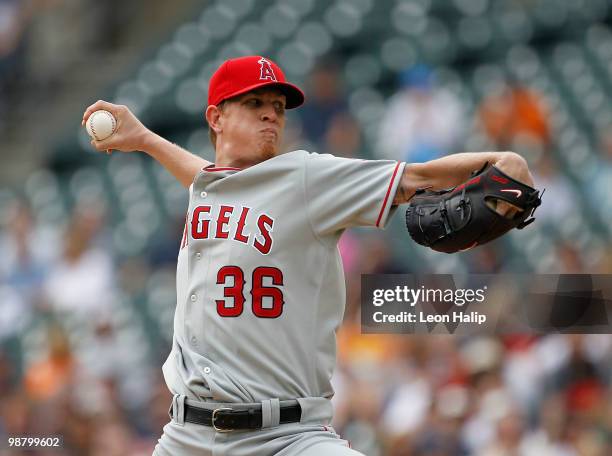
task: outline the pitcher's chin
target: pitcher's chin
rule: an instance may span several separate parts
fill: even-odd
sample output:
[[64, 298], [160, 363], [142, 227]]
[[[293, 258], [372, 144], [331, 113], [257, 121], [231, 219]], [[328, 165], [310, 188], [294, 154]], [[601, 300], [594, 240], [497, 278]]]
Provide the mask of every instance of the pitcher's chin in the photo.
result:
[[273, 157], [278, 155], [279, 150], [279, 146], [275, 137], [274, 140], [268, 140], [264, 139], [259, 142], [258, 154], [262, 161]]

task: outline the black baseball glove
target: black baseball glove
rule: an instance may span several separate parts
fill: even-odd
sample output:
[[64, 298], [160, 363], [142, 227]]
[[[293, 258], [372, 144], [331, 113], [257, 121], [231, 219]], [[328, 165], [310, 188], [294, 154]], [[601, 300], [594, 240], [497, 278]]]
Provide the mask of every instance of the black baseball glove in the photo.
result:
[[[419, 189], [411, 199], [406, 212], [406, 223], [410, 236], [418, 243], [440, 252], [453, 253], [469, 249], [497, 238], [513, 228], [521, 229], [534, 221], [533, 214], [535, 210], [541, 203], [541, 196], [539, 191], [510, 177], [494, 166], [487, 163], [482, 169], [474, 173], [468, 181], [453, 188], [439, 191], [430, 191], [426, 189]], [[503, 200], [523, 210], [509, 218], [499, 214], [495, 209], [498, 200]]]

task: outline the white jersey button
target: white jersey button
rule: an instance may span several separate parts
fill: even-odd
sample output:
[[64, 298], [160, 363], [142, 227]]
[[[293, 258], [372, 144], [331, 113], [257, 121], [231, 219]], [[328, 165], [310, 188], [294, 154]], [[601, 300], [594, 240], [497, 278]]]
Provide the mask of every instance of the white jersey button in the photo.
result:
[[195, 346], [196, 344], [197, 346], [197, 340], [196, 336], [192, 336], [190, 340], [191, 344]]
[[192, 294], [190, 298], [192, 302], [195, 302], [197, 300], [197, 296], [196, 294]]
[[202, 256], [200, 252], [197, 252], [196, 255], [196, 259], [199, 259], [197, 260], [201, 259], [201, 255]]
[[206, 374], [210, 374], [211, 372], [211, 371], [210, 367], [205, 367], [204, 369], [204, 373]]
[[201, 198], [206, 198], [207, 196], [207, 192], [203, 191], [200, 194]]

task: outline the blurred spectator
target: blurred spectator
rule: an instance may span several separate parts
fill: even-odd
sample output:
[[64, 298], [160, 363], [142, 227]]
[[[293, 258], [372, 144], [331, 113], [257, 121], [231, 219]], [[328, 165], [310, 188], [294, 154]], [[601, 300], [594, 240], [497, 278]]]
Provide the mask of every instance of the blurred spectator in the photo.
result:
[[555, 251], [557, 260], [555, 264], [555, 268], [547, 272], [549, 273], [570, 274], [580, 274], [585, 272], [584, 264], [581, 253], [577, 246], [569, 240], [558, 239], [555, 244]]
[[164, 223], [161, 231], [156, 237], [156, 242], [147, 252], [147, 259], [150, 266], [156, 268], [167, 266], [175, 266], [179, 249], [185, 226], [186, 220], [184, 214], [170, 219]]
[[359, 270], [363, 274], [397, 274], [410, 272], [405, 266], [399, 263], [393, 255], [394, 251], [390, 240], [380, 233], [370, 231], [366, 233], [359, 231], [364, 234], [361, 238], [361, 250]]
[[463, 254], [468, 264], [468, 269], [470, 273], [479, 274], [493, 274], [501, 272], [505, 265], [505, 252], [503, 248], [503, 242], [495, 242], [483, 245], [476, 249], [473, 249]]
[[608, 244], [603, 252], [596, 266], [594, 273], [599, 274], [612, 274], [612, 245]]
[[423, 162], [444, 156], [453, 151], [460, 143], [464, 134], [465, 125], [461, 103], [450, 91], [436, 86], [433, 70], [426, 65], [420, 64], [403, 71], [400, 78], [400, 91], [391, 97], [385, 114], [381, 120], [379, 136], [376, 152], [380, 157], [410, 162]]
[[25, 25], [24, 2], [19, 0], [0, 0], [0, 132], [4, 130], [5, 114], [7, 107], [7, 98], [11, 90], [12, 85], [16, 82], [22, 72], [23, 48], [23, 33]]
[[23, 25], [24, 2], [17, 0], [0, 0], [0, 68], [3, 70], [0, 75], [6, 75], [5, 71], [10, 71], [9, 65], [12, 58], [19, 47], [24, 24]]
[[[59, 80], [70, 58], [75, 56], [74, 47], [81, 46], [82, 41], [74, 37], [81, 37], [81, 33], [75, 33], [74, 29], [82, 26], [82, 21], [74, 21], [73, 25], [69, 25], [69, 19], [64, 12], [64, 6], [67, 2], [63, 0], [36, 0], [32, 2], [31, 13], [31, 23], [27, 30], [28, 52], [28, 73], [31, 79], [30, 84], [31, 88], [36, 88], [40, 86], [50, 91]], [[53, 30], [63, 30], [63, 34], [53, 33]]]
[[0, 341], [23, 330], [30, 320], [35, 310], [41, 303], [42, 287], [52, 265], [52, 260], [57, 253], [56, 248], [57, 244], [55, 232], [37, 225], [27, 205], [20, 201], [15, 201], [8, 211], [6, 230], [0, 233], [0, 270]]
[[346, 439], [350, 442], [352, 447], [361, 452], [370, 456], [383, 456], [381, 436], [378, 432], [377, 425], [380, 415], [382, 403], [382, 390], [378, 382], [364, 379], [355, 379], [347, 397], [348, 401], [348, 413], [350, 418], [342, 429], [342, 437]]
[[539, 426], [526, 434], [523, 439], [522, 448], [522, 453], [526, 456], [578, 456], [577, 452], [568, 440], [568, 433], [569, 419], [567, 409], [560, 397], [552, 395], [547, 397], [540, 408]]
[[24, 380], [25, 387], [28, 394], [32, 399], [39, 401], [50, 400], [69, 393], [69, 388], [72, 377], [75, 373], [75, 360], [73, 356], [67, 336], [62, 328], [57, 325], [50, 325], [47, 330], [47, 342], [48, 352], [42, 360], [35, 362], [27, 368]]
[[608, 220], [612, 210], [612, 200], [609, 196], [612, 189], [612, 125], [598, 131], [596, 140], [598, 149], [597, 166], [594, 167], [594, 173], [584, 183], [584, 189], [594, 211], [600, 214], [604, 220]]
[[14, 382], [17, 380], [16, 375], [16, 370], [14, 364], [10, 361], [14, 361], [9, 358], [9, 354], [0, 348], [0, 403], [2, 400], [2, 398], [6, 396], [12, 389]]
[[[102, 398], [106, 398], [109, 394], [116, 395], [120, 401], [124, 410], [131, 412], [138, 411], [145, 407], [153, 388], [150, 368], [147, 364], [145, 341], [138, 336], [137, 328], [133, 328], [122, 336], [116, 327], [108, 321], [102, 320], [91, 325], [92, 329], [90, 334], [82, 337], [80, 346], [74, 351], [82, 373], [92, 385], [88, 388], [95, 389], [97, 384], [103, 386], [99, 393]], [[130, 350], [125, 350], [126, 345], [130, 346]], [[89, 390], [83, 394], [92, 394]], [[98, 407], [105, 407], [101, 403]]]
[[[72, 0], [32, 0], [30, 4], [29, 23], [27, 30], [27, 61], [29, 80], [29, 89], [40, 89], [44, 94], [51, 95], [66, 76], [65, 71], [78, 58], [83, 55], [97, 34], [103, 33], [103, 23], [99, 22], [99, 15], [100, 8], [96, 6], [99, 2]], [[63, 33], [55, 33], [59, 29]]]
[[515, 401], [515, 405], [519, 407], [527, 421], [532, 422], [537, 419], [537, 412], [543, 392], [546, 370], [543, 365], [542, 356], [538, 349], [538, 340], [536, 336], [524, 334], [507, 334], [503, 340], [506, 351], [506, 359], [502, 371], [503, 378], [509, 392]]
[[100, 208], [90, 207], [78, 207], [74, 212], [64, 235], [61, 257], [51, 273], [45, 287], [46, 296], [52, 308], [59, 311], [67, 311], [91, 319], [98, 317], [106, 316], [114, 298], [115, 284], [112, 260], [106, 251], [95, 245], [95, 241], [103, 226], [104, 216]]
[[329, 153], [338, 156], [349, 158], [357, 158], [364, 157], [364, 153], [362, 145], [361, 131], [359, 126], [353, 117], [344, 112], [335, 114], [331, 119], [327, 130], [325, 134], [324, 141], [321, 152]]
[[495, 145], [497, 150], [521, 150], [519, 144], [524, 143], [530, 144], [534, 142], [540, 145], [540, 149], [547, 149], [550, 144], [551, 136], [551, 131], [547, 108], [545, 106], [543, 98], [534, 90], [523, 86], [515, 80], [509, 79], [504, 84], [492, 93], [485, 97], [478, 109], [478, 116], [486, 133]]
[[471, 391], [472, 409], [462, 429], [463, 440], [472, 454], [482, 450], [495, 439], [495, 423], [509, 412], [512, 402], [512, 398], [504, 383], [501, 373], [501, 368], [503, 361], [503, 348], [498, 340], [494, 338], [481, 336], [468, 340], [461, 350], [468, 374]]
[[23, 202], [18, 201], [13, 204], [8, 213], [6, 231], [0, 235], [0, 281], [5, 283], [14, 288], [30, 307], [38, 300], [38, 294], [51, 267], [51, 263], [57, 254], [57, 236], [55, 232], [44, 227], [38, 226], [28, 206]]
[[542, 200], [542, 205], [536, 209], [536, 215], [539, 223], [544, 222], [557, 225], [567, 220], [567, 217], [575, 213], [575, 208], [580, 206], [578, 201], [576, 189], [565, 175], [560, 171], [556, 161], [548, 153], [542, 153], [531, 166], [533, 178], [537, 188], [541, 189], [545, 189], [545, 194]]
[[478, 453], [481, 456], [508, 456], [521, 454], [520, 449], [521, 441], [524, 430], [524, 423], [521, 416], [515, 411], [511, 411], [496, 422], [495, 438], [488, 446]]
[[135, 455], [134, 448], [132, 447], [135, 441], [135, 437], [128, 423], [123, 421], [121, 417], [112, 415], [99, 420], [96, 424], [96, 431], [93, 436], [91, 456], [114, 456]]
[[414, 438], [415, 455], [440, 455], [467, 456], [469, 453], [461, 437], [461, 428], [468, 409], [468, 392], [465, 388], [457, 386], [448, 386], [437, 392], [428, 417], [424, 422], [420, 432]]
[[303, 136], [305, 140], [313, 145], [316, 150], [324, 146], [326, 136], [335, 116], [347, 112], [347, 102], [341, 88], [342, 84], [337, 63], [330, 56], [321, 60], [309, 76], [307, 86], [308, 100], [297, 113], [301, 119]]
[[394, 258], [391, 243], [384, 236], [379, 233], [357, 229], [351, 229], [343, 233], [339, 246], [343, 261], [347, 294], [344, 321], [353, 321], [359, 318], [361, 281], [361, 274], [377, 274], [410, 273], [410, 269], [401, 264]]
[[599, 376], [595, 365], [588, 355], [587, 348], [585, 344], [585, 335], [576, 334], [570, 335], [567, 339], [570, 345], [570, 355], [565, 364], [553, 374], [551, 380], [553, 391], [561, 393], [570, 412], [578, 414], [586, 413], [596, 408], [601, 401], [604, 400], [604, 386]]
[[424, 367], [414, 364], [405, 368], [403, 377], [390, 396], [382, 418], [382, 423], [385, 428], [387, 433], [392, 436], [416, 431], [427, 419], [433, 398], [432, 384], [428, 380]]
[[0, 285], [0, 342], [13, 336], [20, 334], [22, 330], [26, 327], [32, 316], [32, 311], [27, 302], [18, 291], [9, 286]]
[[29, 425], [31, 412], [31, 401], [22, 389], [16, 389], [8, 395], [3, 395], [0, 405], [0, 436], [7, 436], [26, 435], [31, 429]]

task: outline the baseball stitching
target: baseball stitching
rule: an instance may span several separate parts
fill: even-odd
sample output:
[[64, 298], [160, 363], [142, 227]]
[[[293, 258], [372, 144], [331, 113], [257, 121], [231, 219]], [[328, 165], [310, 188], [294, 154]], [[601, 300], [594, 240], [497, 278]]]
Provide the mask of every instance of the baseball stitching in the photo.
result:
[[[112, 128], [111, 135], [115, 132], [116, 126], [116, 121], [113, 115], [107, 111], [104, 110], [98, 111], [103, 114], [109, 116], [112, 124]], [[100, 140], [97, 135], [94, 126], [93, 119], [91, 119], [90, 126], [90, 127], [95, 139], [99, 142]]]

